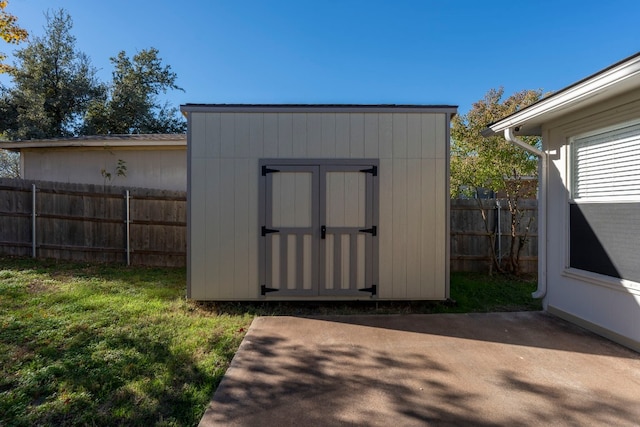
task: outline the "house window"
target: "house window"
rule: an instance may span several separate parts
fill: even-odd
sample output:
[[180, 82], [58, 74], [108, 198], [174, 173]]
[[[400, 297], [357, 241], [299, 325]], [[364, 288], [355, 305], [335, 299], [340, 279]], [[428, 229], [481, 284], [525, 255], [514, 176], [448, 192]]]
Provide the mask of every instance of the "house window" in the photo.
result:
[[571, 148], [573, 163], [572, 178], [572, 196], [573, 200], [588, 199], [598, 200], [605, 199], [640, 198], [640, 123], [620, 128], [573, 139], [571, 143]]
[[571, 165], [571, 198], [569, 207], [570, 233], [569, 263], [570, 267], [614, 277], [640, 282], [640, 263], [637, 255], [640, 251], [640, 123], [633, 123], [570, 139]]

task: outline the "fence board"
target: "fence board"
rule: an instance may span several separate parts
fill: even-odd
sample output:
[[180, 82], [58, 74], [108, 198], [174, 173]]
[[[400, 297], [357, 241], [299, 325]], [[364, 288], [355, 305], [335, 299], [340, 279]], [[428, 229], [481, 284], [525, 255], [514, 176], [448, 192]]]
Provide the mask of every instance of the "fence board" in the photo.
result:
[[[17, 256], [30, 256], [32, 251], [32, 183], [37, 186], [37, 256], [82, 261], [126, 263], [126, 204], [124, 187], [0, 179], [0, 253]], [[186, 196], [184, 192], [130, 188], [130, 243], [132, 264], [158, 266], [184, 266], [186, 262]], [[451, 271], [488, 271], [491, 260], [487, 234], [476, 200], [451, 200]], [[537, 272], [537, 223], [534, 219], [521, 256], [522, 272]], [[503, 250], [506, 254], [509, 232], [509, 211], [502, 208], [500, 216]], [[495, 200], [485, 200], [485, 204], [491, 232], [496, 232], [497, 214]], [[522, 202], [525, 220], [536, 215], [537, 205], [535, 199]]]
[[32, 233], [32, 184], [36, 184], [36, 244], [38, 257], [95, 262], [111, 262], [126, 263], [126, 209], [125, 190], [130, 191], [130, 243], [132, 264], [159, 266], [184, 266], [186, 259], [186, 196], [184, 192], [92, 185], [5, 179], [0, 179], [0, 216], [2, 220], [0, 231], [0, 253], [21, 256], [31, 255]]
[[[492, 261], [490, 247], [489, 233], [494, 233], [498, 234], [498, 211], [495, 198], [483, 200], [483, 204], [489, 226], [488, 233], [480, 211], [477, 200], [451, 199], [451, 255], [451, 271], [473, 271], [484, 272], [489, 271]], [[519, 204], [523, 214], [522, 225], [527, 224], [530, 218], [532, 220], [526, 241], [521, 252], [520, 261], [521, 273], [537, 273], [537, 222], [535, 218], [537, 214], [537, 200], [522, 200]], [[505, 202], [501, 200], [500, 219], [500, 228], [503, 259], [508, 255], [510, 232], [510, 215]], [[517, 236], [524, 236], [524, 228], [518, 230]], [[498, 253], [498, 241], [496, 237], [496, 253]]]

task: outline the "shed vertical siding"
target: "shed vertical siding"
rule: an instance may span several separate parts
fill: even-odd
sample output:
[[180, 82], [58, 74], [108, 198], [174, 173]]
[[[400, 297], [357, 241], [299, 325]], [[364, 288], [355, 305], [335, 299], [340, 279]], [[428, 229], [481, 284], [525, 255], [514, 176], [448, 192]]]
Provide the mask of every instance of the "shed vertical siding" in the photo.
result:
[[306, 157], [308, 152], [307, 141], [307, 114], [303, 113], [296, 113], [292, 115], [292, 140], [297, 142], [292, 145], [292, 158], [299, 158]]
[[354, 158], [365, 158], [364, 151], [364, 114], [360, 113], [354, 113], [350, 115], [350, 131], [349, 146], [350, 150], [349, 153], [349, 157]]
[[[233, 298], [237, 291], [243, 288], [243, 284], [238, 284], [234, 283], [235, 268], [235, 262], [242, 262], [242, 258], [235, 258], [242, 255], [236, 252], [235, 229], [236, 216], [235, 203], [235, 184], [234, 179], [236, 175], [235, 168], [235, 163], [233, 159], [223, 159], [219, 164], [220, 172], [219, 176], [220, 194], [220, 220], [219, 224], [220, 230], [220, 252], [219, 289], [220, 297], [225, 299], [229, 298]], [[245, 253], [245, 258], [249, 255]]]
[[[207, 282], [218, 283], [220, 278], [220, 266], [223, 248], [221, 244], [221, 200], [220, 159], [212, 159], [204, 171], [205, 175], [205, 179], [202, 183], [198, 183], [198, 188], [204, 189], [206, 203], [202, 213], [197, 214], [200, 219], [205, 222], [204, 228], [200, 230], [200, 233], [194, 233], [205, 237], [205, 249], [201, 251], [203, 258], [199, 258], [204, 264], [203, 268], [205, 276]], [[207, 299], [215, 299], [220, 297], [219, 287], [215, 287], [207, 286], [204, 290]], [[193, 204], [197, 209], [197, 204]]]
[[[421, 159], [419, 158], [408, 158], [407, 163], [407, 225], [413, 229], [407, 231], [406, 247], [407, 279], [407, 296], [421, 295], [421, 289], [426, 283], [421, 276], [421, 270], [422, 266], [419, 239], [421, 235], [421, 230], [424, 225], [421, 218], [422, 211], [422, 207], [420, 198], [421, 194]], [[418, 147], [421, 140], [417, 139], [417, 143], [408, 145], [408, 147]]]
[[393, 188], [393, 170], [392, 159], [388, 158], [380, 158], [379, 181], [379, 234], [379, 257], [380, 261], [378, 265], [379, 273], [379, 281], [381, 285], [379, 291], [380, 297], [384, 299], [393, 297], [393, 290], [392, 286], [382, 286], [383, 283], [393, 283], [393, 270], [394, 260], [392, 259], [393, 253], [393, 205], [394, 201]]
[[364, 158], [379, 158], [379, 125], [378, 114], [364, 114], [364, 142]]
[[[201, 195], [198, 197], [191, 197], [187, 200], [189, 205], [188, 220], [191, 228], [196, 228], [198, 233], [193, 232], [188, 236], [188, 240], [189, 278], [190, 284], [198, 284], [195, 286], [190, 286], [189, 296], [194, 299], [207, 299], [207, 288], [204, 284], [217, 282], [208, 277], [206, 273], [207, 261], [207, 241], [206, 237], [207, 231], [211, 232], [215, 228], [217, 228], [217, 224], [207, 222], [207, 208], [205, 204], [206, 196], [208, 190], [205, 184], [207, 182], [206, 165], [205, 159], [200, 158], [196, 158], [191, 161], [190, 168], [192, 176], [197, 176], [201, 179], [193, 179], [190, 185], [190, 193]], [[208, 231], [208, 227], [212, 227]]]
[[205, 300], [246, 300], [259, 298], [259, 229], [258, 218], [260, 181], [258, 165], [259, 158], [355, 158], [379, 159], [379, 253], [377, 264], [379, 279], [379, 299], [445, 299], [448, 295], [448, 228], [448, 112], [411, 113], [367, 112], [190, 112], [190, 231], [189, 247], [190, 255], [189, 294], [191, 298]]
[[441, 290], [436, 281], [436, 269], [431, 265], [438, 265], [438, 261], [436, 257], [437, 251], [435, 245], [430, 242], [436, 242], [436, 227], [432, 225], [436, 223], [436, 212], [433, 208], [436, 204], [436, 193], [433, 189], [433, 183], [437, 182], [435, 166], [436, 162], [434, 158], [422, 158], [421, 163], [420, 190], [421, 213], [420, 246], [420, 259], [433, 260], [433, 263], [425, 262], [421, 262], [421, 267], [420, 274], [423, 285], [420, 291], [421, 298], [442, 298]]
[[[406, 158], [394, 158], [392, 162], [392, 202], [391, 221], [392, 243], [391, 247], [387, 249], [381, 247], [381, 259], [392, 259], [392, 292], [391, 297], [395, 299], [407, 299], [407, 236], [409, 224], [408, 223], [407, 170], [407, 159]], [[389, 258], [384, 257], [384, 252], [388, 252], [390, 248]], [[381, 224], [380, 227], [388, 227], [388, 224]], [[396, 131], [397, 126], [394, 126], [394, 135]], [[381, 200], [381, 204], [389, 201]]]
[[234, 283], [237, 288], [239, 293], [245, 295], [250, 292], [249, 273], [252, 268], [250, 261], [250, 245], [258, 246], [249, 240], [250, 228], [257, 228], [250, 223], [249, 196], [250, 192], [249, 189], [251, 184], [249, 179], [251, 175], [250, 170], [251, 161], [245, 158], [235, 159], [234, 213], [235, 217], [234, 242], [234, 248], [235, 252], [234, 259], [235, 264]]

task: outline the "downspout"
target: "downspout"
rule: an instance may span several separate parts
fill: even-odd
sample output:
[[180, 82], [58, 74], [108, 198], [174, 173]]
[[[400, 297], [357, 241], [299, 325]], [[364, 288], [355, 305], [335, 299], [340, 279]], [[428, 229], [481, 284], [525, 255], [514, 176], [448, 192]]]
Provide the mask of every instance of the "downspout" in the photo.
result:
[[532, 298], [542, 298], [546, 295], [547, 291], [546, 260], [547, 256], [547, 223], [546, 207], [547, 203], [547, 187], [548, 157], [545, 152], [524, 142], [515, 135], [514, 128], [508, 128], [504, 130], [504, 136], [506, 140], [524, 149], [530, 153], [538, 157], [538, 178], [539, 176], [538, 189], [539, 198], [538, 205], [538, 286], [536, 291], [532, 293]]

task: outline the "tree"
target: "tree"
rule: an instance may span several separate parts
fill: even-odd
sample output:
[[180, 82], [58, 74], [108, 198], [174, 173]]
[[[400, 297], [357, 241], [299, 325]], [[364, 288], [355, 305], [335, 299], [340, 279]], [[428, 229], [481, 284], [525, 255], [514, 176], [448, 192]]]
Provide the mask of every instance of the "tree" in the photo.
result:
[[[476, 198], [490, 243], [493, 266], [500, 272], [518, 273], [521, 249], [529, 236], [530, 221], [526, 224], [520, 224], [524, 213], [518, 204], [525, 194], [526, 188], [523, 184], [523, 177], [537, 177], [537, 158], [508, 142], [501, 135], [485, 138], [480, 133], [488, 125], [541, 99], [542, 90], [527, 90], [516, 93], [503, 100], [504, 89], [490, 89], [483, 99], [475, 103], [467, 114], [454, 117], [451, 130], [451, 196], [456, 197], [463, 191]], [[488, 189], [505, 195], [507, 207], [510, 214], [510, 237], [505, 260], [498, 260], [495, 249], [495, 236], [486, 214], [488, 207], [478, 193], [483, 189]], [[534, 137], [521, 138], [533, 146], [539, 145], [539, 139]]]
[[161, 93], [165, 93], [169, 90], [184, 90], [176, 85], [177, 75], [171, 71], [170, 65], [163, 65], [157, 49], [152, 48], [138, 52], [131, 60], [123, 50], [115, 57], [111, 58], [114, 67], [112, 84], [106, 97], [93, 100], [85, 118], [84, 133], [91, 134], [169, 133], [183, 133], [186, 129], [186, 122], [179, 116], [176, 108], [170, 108], [167, 103], [161, 104], [158, 97]]
[[75, 134], [91, 100], [102, 95], [106, 89], [96, 80], [96, 70], [92, 67], [89, 57], [75, 48], [75, 37], [71, 35], [72, 21], [68, 13], [61, 9], [52, 14], [46, 13], [47, 22], [44, 36], [32, 39], [27, 47], [16, 52], [17, 64], [10, 72], [14, 86], [5, 92], [1, 103], [3, 109], [7, 110], [7, 116], [0, 122], [2, 126], [0, 130], [13, 139], [67, 137]]
[[[8, 0], [0, 0], [0, 36], [8, 43], [13, 44], [17, 44], [27, 39], [28, 35], [27, 31], [17, 25], [17, 17], [5, 11], [8, 4]], [[19, 154], [10, 152], [5, 150], [0, 150], [0, 177], [19, 178], [20, 174], [19, 161]], [[7, 116], [4, 110], [4, 104], [3, 100], [6, 89], [0, 86], [1, 93], [0, 98], [0, 122], [6, 120]], [[0, 73], [5, 73], [11, 70], [11, 67], [5, 64], [6, 55], [0, 51]]]
[[20, 178], [20, 158], [18, 153], [12, 152], [6, 150], [0, 149], [0, 178]]
[[[5, 10], [8, 5], [8, 0], [0, 0], [0, 36], [8, 43], [13, 44], [17, 44], [27, 39], [28, 35], [27, 31], [17, 25], [17, 17], [9, 13]], [[5, 64], [6, 56], [4, 53], [0, 52], [0, 73], [5, 73], [11, 70], [11, 67]]]

